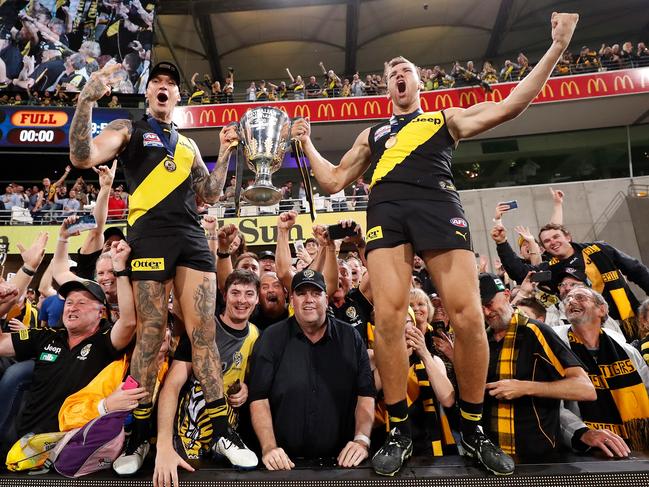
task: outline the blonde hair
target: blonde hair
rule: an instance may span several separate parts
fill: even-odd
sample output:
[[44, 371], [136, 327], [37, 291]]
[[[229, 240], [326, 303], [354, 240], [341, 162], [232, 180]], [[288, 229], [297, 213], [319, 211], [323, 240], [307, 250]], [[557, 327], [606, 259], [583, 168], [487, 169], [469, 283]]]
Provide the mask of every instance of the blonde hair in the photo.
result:
[[427, 309], [427, 313], [426, 322], [429, 323], [432, 319], [434, 312], [434, 308], [430, 299], [426, 293], [421, 289], [415, 288], [410, 290], [410, 301], [411, 303], [416, 300], [422, 300], [426, 305]]
[[384, 76], [387, 81], [389, 70], [395, 66], [400, 64], [407, 63], [412, 65], [418, 78], [419, 78], [419, 68], [412, 62], [406, 58], [402, 56], [397, 56], [386, 62], [384, 66]]

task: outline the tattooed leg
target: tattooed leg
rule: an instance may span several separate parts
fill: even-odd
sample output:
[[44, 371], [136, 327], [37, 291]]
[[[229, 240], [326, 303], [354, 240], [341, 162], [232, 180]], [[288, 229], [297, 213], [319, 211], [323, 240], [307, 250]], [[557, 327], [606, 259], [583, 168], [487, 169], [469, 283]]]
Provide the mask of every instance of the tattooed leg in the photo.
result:
[[175, 281], [176, 297], [181, 307], [187, 332], [192, 344], [192, 366], [194, 374], [202, 386], [206, 402], [211, 402], [223, 397], [222, 366], [215, 339], [215, 331], [216, 279], [214, 273], [203, 272], [178, 266]]
[[135, 303], [137, 318], [137, 339], [131, 362], [131, 374], [136, 381], [151, 395], [143, 400], [148, 403], [152, 401], [158, 371], [157, 356], [164, 338], [167, 319], [167, 298], [171, 282], [166, 283], [153, 281], [133, 281]]

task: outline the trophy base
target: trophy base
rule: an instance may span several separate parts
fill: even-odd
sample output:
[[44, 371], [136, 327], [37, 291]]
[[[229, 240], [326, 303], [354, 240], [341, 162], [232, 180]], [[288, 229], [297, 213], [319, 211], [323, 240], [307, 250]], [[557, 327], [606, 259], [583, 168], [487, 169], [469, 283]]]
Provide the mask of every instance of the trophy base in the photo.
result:
[[277, 204], [282, 198], [282, 193], [277, 188], [266, 186], [250, 186], [243, 191], [243, 197], [245, 201], [253, 205], [260, 206], [271, 206]]

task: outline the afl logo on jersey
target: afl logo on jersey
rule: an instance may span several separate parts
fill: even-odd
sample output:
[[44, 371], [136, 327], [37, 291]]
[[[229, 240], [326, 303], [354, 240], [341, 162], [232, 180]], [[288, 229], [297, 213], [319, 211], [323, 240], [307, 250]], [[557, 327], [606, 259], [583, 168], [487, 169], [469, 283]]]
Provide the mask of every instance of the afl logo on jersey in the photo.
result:
[[143, 134], [143, 146], [146, 147], [164, 147], [158, 135], [154, 133], [148, 132], [147, 132]]
[[468, 227], [468, 223], [462, 218], [453, 218], [449, 220], [451, 224], [457, 227], [464, 228]]

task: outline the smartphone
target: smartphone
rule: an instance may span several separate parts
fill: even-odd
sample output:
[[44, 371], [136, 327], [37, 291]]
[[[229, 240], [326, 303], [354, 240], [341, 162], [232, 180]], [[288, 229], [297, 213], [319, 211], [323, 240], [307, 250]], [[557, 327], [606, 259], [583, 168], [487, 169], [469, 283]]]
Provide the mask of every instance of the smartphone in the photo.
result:
[[505, 205], [508, 207], [506, 211], [507, 211], [518, 208], [518, 205], [517, 200], [510, 200], [512, 201], [508, 201], [499, 203], [499, 205]]
[[97, 224], [94, 215], [82, 215], [77, 221], [77, 222], [69, 226], [67, 230], [69, 234], [73, 234], [77, 232], [81, 232], [96, 228]]
[[355, 236], [356, 234], [355, 229], [356, 225], [353, 221], [349, 227], [343, 227], [342, 224], [330, 225], [327, 229], [328, 235], [331, 240], [335, 240], [342, 239], [349, 236]]
[[551, 279], [552, 275], [551, 271], [547, 270], [548, 271], [544, 271], [534, 272], [530, 277], [530, 281], [540, 283], [545, 282], [549, 282]]
[[128, 375], [126, 379], [122, 388], [124, 390], [129, 390], [134, 389], [139, 387], [139, 383], [130, 375]]
[[444, 333], [446, 332], [446, 326], [444, 322], [445, 321], [437, 320], [430, 323], [433, 328], [433, 333], [438, 336], [440, 336]]
[[294, 245], [295, 251], [298, 252], [304, 250], [305, 250], [304, 242], [301, 240], [296, 240], [293, 245]]

